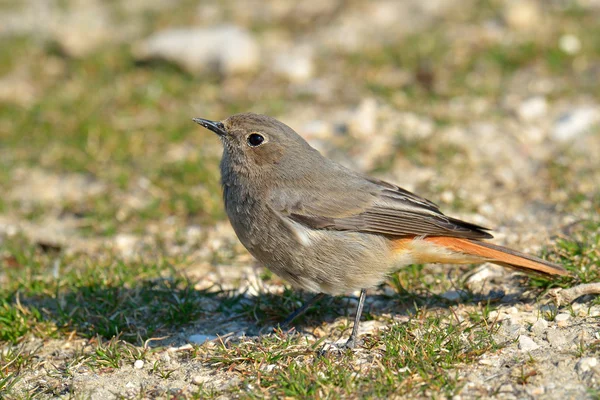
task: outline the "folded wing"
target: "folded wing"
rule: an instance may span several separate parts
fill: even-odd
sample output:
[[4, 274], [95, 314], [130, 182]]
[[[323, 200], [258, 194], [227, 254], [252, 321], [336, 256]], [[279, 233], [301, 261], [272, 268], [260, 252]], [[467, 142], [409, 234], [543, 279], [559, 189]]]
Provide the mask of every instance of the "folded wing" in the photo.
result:
[[399, 187], [386, 182], [367, 178], [363, 178], [358, 186], [355, 179], [350, 187], [341, 182], [335, 184], [323, 191], [313, 190], [299, 191], [296, 186], [294, 190], [278, 189], [271, 194], [271, 206], [283, 216], [312, 228], [345, 231], [352, 231], [379, 234], [393, 237], [444, 236], [471, 239], [485, 239], [492, 238], [486, 228], [444, 215], [435, 204]]

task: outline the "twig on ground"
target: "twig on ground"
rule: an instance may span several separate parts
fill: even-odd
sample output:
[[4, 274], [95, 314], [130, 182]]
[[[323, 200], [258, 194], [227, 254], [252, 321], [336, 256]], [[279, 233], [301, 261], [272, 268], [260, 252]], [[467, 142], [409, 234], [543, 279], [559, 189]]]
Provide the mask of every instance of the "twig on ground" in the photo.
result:
[[550, 290], [549, 295], [553, 297], [555, 302], [556, 302], [557, 306], [561, 306], [563, 304], [570, 304], [578, 298], [585, 295], [592, 294], [600, 294], [600, 281], [595, 283], [583, 284], [567, 289], [558, 288]]

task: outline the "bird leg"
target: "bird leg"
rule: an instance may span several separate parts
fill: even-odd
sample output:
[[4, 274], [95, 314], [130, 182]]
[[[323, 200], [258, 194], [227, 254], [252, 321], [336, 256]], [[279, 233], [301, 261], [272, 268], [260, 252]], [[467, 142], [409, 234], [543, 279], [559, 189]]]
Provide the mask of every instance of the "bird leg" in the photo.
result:
[[360, 320], [364, 305], [366, 294], [366, 289], [362, 289], [360, 293], [359, 301], [356, 314], [355, 316], [353, 328], [350, 337], [346, 343], [344, 347], [352, 349], [356, 346], [356, 339], [357, 339]]
[[280, 324], [281, 327], [285, 327], [289, 325], [292, 321], [302, 314], [307, 311], [307, 309], [317, 301], [324, 297], [326, 293], [318, 293], [301, 306], [300, 308], [296, 310], [286, 318], [282, 324]]

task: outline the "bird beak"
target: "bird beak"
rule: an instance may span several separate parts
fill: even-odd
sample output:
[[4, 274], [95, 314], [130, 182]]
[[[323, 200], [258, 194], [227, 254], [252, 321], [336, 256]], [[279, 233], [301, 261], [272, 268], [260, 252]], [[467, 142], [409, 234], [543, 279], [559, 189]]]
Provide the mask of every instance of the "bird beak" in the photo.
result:
[[197, 123], [205, 128], [210, 130], [214, 132], [218, 135], [221, 136], [225, 136], [227, 132], [226, 131], [223, 123], [221, 122], [217, 122], [201, 118], [193, 118], [193, 121]]

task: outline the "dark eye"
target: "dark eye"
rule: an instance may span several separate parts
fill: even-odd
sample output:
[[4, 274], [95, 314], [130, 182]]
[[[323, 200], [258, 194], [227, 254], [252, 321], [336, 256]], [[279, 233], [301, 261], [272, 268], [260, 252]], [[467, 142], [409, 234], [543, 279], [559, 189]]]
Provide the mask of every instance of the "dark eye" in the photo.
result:
[[247, 141], [250, 146], [255, 147], [256, 147], [262, 144], [264, 141], [265, 140], [263, 136], [257, 133], [252, 133], [247, 137]]

